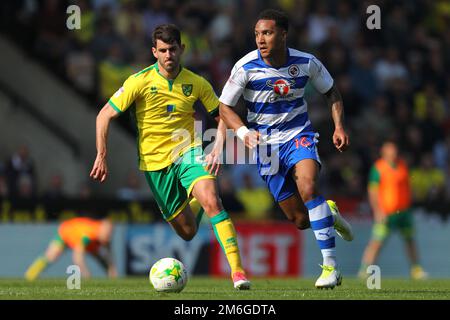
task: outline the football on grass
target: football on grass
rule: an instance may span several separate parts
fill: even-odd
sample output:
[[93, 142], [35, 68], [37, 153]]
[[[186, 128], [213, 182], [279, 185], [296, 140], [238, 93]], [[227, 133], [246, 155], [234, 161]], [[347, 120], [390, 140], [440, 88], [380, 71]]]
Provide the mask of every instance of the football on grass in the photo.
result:
[[181, 292], [185, 288], [188, 279], [186, 270], [182, 262], [174, 258], [164, 258], [159, 260], [152, 266], [150, 270], [149, 277], [151, 283], [157, 292]]

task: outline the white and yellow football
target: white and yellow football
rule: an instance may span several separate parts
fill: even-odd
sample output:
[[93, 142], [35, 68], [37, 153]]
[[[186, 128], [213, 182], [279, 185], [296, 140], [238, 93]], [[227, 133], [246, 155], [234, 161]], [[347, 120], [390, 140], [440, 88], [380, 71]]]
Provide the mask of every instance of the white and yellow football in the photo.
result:
[[167, 257], [169, 258], [163, 258], [159, 260], [151, 267], [149, 275], [149, 279], [155, 290], [159, 292], [166, 292], [168, 293], [173, 292], [177, 293], [182, 291], [185, 287], [188, 279], [187, 272], [182, 262], [174, 258]]

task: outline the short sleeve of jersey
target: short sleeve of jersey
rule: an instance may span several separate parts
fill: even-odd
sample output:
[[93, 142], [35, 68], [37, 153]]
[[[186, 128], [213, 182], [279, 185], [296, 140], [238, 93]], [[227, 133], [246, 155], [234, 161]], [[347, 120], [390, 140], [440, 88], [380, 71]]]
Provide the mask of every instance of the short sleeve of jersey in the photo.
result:
[[369, 173], [369, 186], [375, 186], [379, 185], [380, 181], [380, 173], [376, 167], [374, 166], [372, 166]]
[[133, 75], [128, 78], [120, 89], [116, 91], [114, 95], [110, 99], [108, 102], [110, 106], [114, 109], [119, 113], [124, 112], [135, 100], [138, 96], [140, 92], [140, 83], [139, 79]]
[[214, 117], [218, 115], [218, 110], [219, 102], [218, 98], [213, 89], [211, 85], [206, 79], [202, 78], [201, 79], [201, 93], [199, 98], [209, 114]]
[[313, 56], [310, 60], [308, 65], [309, 69], [309, 75], [314, 87], [322, 94], [323, 94], [330, 90], [332, 86], [334, 81], [330, 74], [323, 64], [315, 57]]
[[220, 102], [226, 105], [233, 107], [236, 105], [239, 99], [243, 92], [247, 82], [247, 78], [246, 73], [243, 67], [239, 67], [239, 68], [235, 65], [232, 70], [231, 74], [222, 91], [222, 93], [219, 99]]

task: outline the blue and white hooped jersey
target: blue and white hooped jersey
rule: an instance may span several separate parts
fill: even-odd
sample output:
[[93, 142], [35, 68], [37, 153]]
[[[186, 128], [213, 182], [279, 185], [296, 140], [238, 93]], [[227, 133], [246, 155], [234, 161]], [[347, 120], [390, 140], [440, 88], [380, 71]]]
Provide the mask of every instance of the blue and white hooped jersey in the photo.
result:
[[288, 59], [286, 65], [279, 68], [275, 68], [268, 65], [262, 59], [258, 50], [250, 52], [236, 63], [233, 68], [230, 77], [223, 89], [219, 101], [233, 108], [242, 94], [248, 110], [247, 120], [251, 129], [255, 129], [261, 133], [263, 142], [270, 144], [281, 144], [287, 142], [301, 132], [309, 132], [313, 131], [307, 112], [307, 104], [303, 97], [306, 83], [310, 80], [315, 88], [322, 94], [327, 92], [333, 86], [333, 79], [321, 62], [311, 54], [288, 48]]

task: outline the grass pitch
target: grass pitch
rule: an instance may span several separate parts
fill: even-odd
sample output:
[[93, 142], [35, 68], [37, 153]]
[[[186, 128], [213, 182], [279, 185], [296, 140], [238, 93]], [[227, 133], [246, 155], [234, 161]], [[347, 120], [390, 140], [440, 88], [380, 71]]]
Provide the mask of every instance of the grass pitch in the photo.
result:
[[56, 299], [71, 300], [249, 300], [311, 300], [322, 299], [345, 300], [404, 300], [409, 299], [450, 300], [450, 279], [438, 279], [419, 281], [392, 279], [382, 279], [381, 289], [368, 290], [365, 281], [353, 278], [344, 278], [343, 284], [333, 290], [319, 290], [314, 287], [315, 279], [300, 279], [296, 278], [284, 279], [252, 279], [252, 291], [235, 291], [230, 280], [206, 277], [191, 277], [185, 289], [180, 293], [163, 294], [155, 292], [151, 285], [146, 277], [138, 278], [126, 278], [113, 280], [105, 279], [96, 279], [82, 280], [80, 290], [69, 290], [66, 286], [66, 279], [39, 279], [31, 284], [21, 279], [0, 279], [0, 300], [52, 300]]

